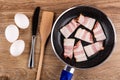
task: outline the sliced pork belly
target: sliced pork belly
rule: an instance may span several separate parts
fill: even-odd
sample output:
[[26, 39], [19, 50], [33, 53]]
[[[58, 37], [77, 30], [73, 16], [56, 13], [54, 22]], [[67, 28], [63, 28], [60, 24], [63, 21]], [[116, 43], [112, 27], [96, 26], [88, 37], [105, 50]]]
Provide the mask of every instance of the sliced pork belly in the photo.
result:
[[81, 14], [80, 15], [78, 19], [78, 22], [88, 29], [91, 30], [93, 29], [95, 23], [95, 19], [88, 17], [86, 17]]
[[93, 43], [93, 38], [92, 34], [84, 29], [79, 28], [76, 33], [75, 36], [77, 38], [90, 43]]
[[71, 60], [73, 56], [73, 50], [75, 39], [70, 38], [68, 39], [64, 39], [64, 56], [65, 58], [69, 57]]
[[96, 23], [93, 30], [94, 35], [96, 39], [96, 41], [102, 41], [106, 39], [106, 37], [103, 31], [102, 27], [99, 22], [96, 22]]
[[104, 49], [102, 40], [101, 42], [97, 42], [84, 47], [86, 53], [88, 57], [89, 57], [94, 54], [98, 52], [99, 51]]
[[86, 61], [87, 59], [87, 58], [84, 51], [81, 41], [78, 41], [76, 45], [74, 47], [74, 56], [76, 60], [76, 62]]
[[71, 35], [80, 24], [76, 22], [78, 21], [74, 20], [76, 19], [72, 19], [71, 22], [70, 22], [62, 28], [60, 30], [64, 37], [67, 38]]

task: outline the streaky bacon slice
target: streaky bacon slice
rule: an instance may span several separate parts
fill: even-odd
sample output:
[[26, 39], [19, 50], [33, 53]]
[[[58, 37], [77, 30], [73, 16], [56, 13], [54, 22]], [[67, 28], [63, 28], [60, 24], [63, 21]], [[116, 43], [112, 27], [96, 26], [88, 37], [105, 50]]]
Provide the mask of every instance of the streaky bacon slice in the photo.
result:
[[80, 24], [76, 22], [78, 21], [74, 20], [76, 19], [72, 19], [69, 23], [60, 29], [60, 31], [66, 39], [67, 38], [76, 30], [76, 29]]
[[78, 41], [74, 47], [74, 56], [76, 60], [76, 62], [86, 61], [87, 59], [87, 58], [84, 51], [81, 41]]
[[96, 22], [96, 23], [93, 30], [94, 35], [96, 39], [96, 41], [102, 41], [106, 39], [106, 37], [103, 31], [102, 27], [99, 22]]
[[103, 45], [103, 41], [99, 41], [101, 42], [97, 42], [86, 46], [84, 48], [87, 55], [89, 57], [98, 52], [99, 52], [99, 51], [104, 49]]
[[84, 29], [79, 28], [76, 33], [75, 36], [77, 38], [90, 43], [93, 43], [93, 35], [89, 32]]
[[88, 29], [91, 30], [93, 29], [94, 25], [96, 20], [92, 18], [84, 16], [85, 15], [80, 14], [80, 16], [78, 18], [78, 22]]
[[73, 50], [75, 39], [70, 38], [68, 39], [64, 39], [64, 56], [65, 58], [69, 57], [71, 60], [73, 56]]

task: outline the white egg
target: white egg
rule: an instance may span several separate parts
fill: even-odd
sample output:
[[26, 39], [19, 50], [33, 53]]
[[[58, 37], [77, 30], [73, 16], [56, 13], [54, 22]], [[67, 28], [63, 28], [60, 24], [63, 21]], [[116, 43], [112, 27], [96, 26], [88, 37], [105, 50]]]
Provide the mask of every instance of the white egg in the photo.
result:
[[22, 40], [18, 40], [14, 42], [10, 47], [10, 53], [11, 55], [16, 57], [22, 54], [24, 50], [25, 46], [25, 42]]
[[9, 42], [13, 42], [17, 40], [19, 35], [19, 31], [17, 27], [14, 25], [8, 25], [6, 29], [5, 30], [5, 36], [6, 38]]
[[26, 15], [21, 13], [17, 13], [16, 15], [15, 13], [14, 20], [16, 24], [19, 28], [24, 29], [28, 28], [29, 24], [29, 20], [27, 16]]

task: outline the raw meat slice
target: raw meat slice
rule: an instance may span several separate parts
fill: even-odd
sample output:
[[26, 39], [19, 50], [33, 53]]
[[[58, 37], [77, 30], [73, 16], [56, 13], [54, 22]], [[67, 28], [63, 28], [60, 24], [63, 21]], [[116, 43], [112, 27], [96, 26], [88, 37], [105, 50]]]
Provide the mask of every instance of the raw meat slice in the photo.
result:
[[71, 60], [73, 56], [73, 50], [75, 39], [70, 38], [68, 39], [64, 39], [64, 56], [65, 58], [69, 57]]
[[76, 60], [76, 62], [86, 61], [87, 59], [87, 58], [84, 51], [81, 41], [78, 41], [76, 45], [74, 47], [74, 56]]
[[104, 49], [102, 40], [101, 42], [97, 42], [84, 47], [86, 53], [88, 57], [89, 57], [98, 52], [99, 52], [99, 51]]
[[90, 43], [93, 43], [93, 38], [92, 34], [84, 29], [79, 28], [76, 33], [75, 36], [77, 38]]
[[102, 41], [106, 39], [106, 37], [103, 31], [102, 27], [99, 22], [96, 22], [95, 26], [93, 30], [94, 35], [96, 39], [96, 41]]
[[96, 20], [92, 18], [83, 16], [81, 13], [80, 16], [78, 18], [78, 22], [88, 29], [91, 30], [93, 29], [94, 25]]
[[62, 28], [60, 30], [64, 37], [67, 38], [71, 35], [80, 24], [76, 22], [78, 21], [74, 20], [76, 19], [72, 19], [71, 22], [70, 22]]

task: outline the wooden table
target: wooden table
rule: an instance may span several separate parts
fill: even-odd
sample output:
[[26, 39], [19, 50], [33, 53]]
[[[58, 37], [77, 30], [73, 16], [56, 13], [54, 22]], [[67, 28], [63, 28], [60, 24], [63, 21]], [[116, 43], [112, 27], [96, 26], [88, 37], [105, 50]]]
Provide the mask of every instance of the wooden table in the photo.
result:
[[[106, 13], [108, 17], [110, 17], [113, 22], [114, 23], [117, 35], [117, 43], [112, 55], [111, 55], [105, 63], [101, 65], [90, 69], [84, 70], [80, 70], [76, 69], [73, 78], [73, 80], [119, 80], [120, 78], [120, 53], [119, 55], [120, 49], [120, 0], [0, 0], [0, 76], [2, 76], [7, 75], [10, 79], [11, 80], [35, 80], [36, 73], [37, 69], [38, 62], [40, 51], [40, 39], [39, 32], [38, 30], [37, 39], [37, 43], [35, 53], [35, 67], [34, 69], [30, 69], [27, 67], [29, 54], [30, 50], [31, 36], [31, 25], [33, 12], [36, 6], [40, 6], [42, 10], [46, 10], [55, 12], [55, 19], [57, 18], [60, 13], [61, 13], [66, 9], [73, 6], [80, 5], [86, 5], [95, 7], [101, 10], [105, 13]], [[19, 39], [23, 39], [25, 41], [25, 45], [26, 44], [24, 53], [20, 56], [18, 57], [14, 57], [10, 55], [9, 48], [11, 44], [5, 38], [4, 32], [6, 27], [10, 24], [15, 24], [14, 21], [14, 15], [18, 12], [23, 13], [27, 15], [28, 16], [30, 20], [30, 27], [24, 30], [20, 29], [20, 34]], [[47, 43], [45, 50], [45, 54], [44, 58], [43, 65], [41, 80], [59, 80], [59, 78], [61, 71], [65, 65], [56, 57], [52, 49], [50, 39], [50, 37]]]

